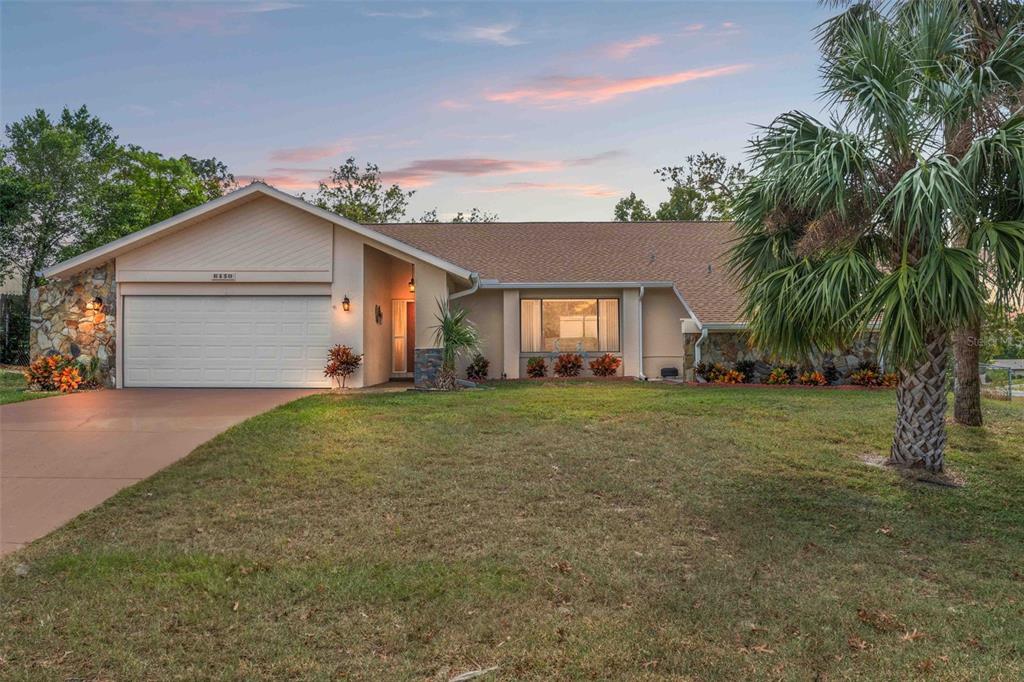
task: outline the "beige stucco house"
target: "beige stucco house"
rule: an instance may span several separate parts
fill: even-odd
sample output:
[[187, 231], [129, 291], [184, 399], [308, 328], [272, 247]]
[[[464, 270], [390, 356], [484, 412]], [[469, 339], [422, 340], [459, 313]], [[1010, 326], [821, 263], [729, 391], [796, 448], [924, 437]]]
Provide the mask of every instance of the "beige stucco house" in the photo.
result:
[[364, 355], [364, 365], [349, 385], [368, 386], [403, 377], [427, 384], [439, 357], [432, 335], [439, 300], [462, 306], [481, 331], [492, 378], [523, 378], [529, 357], [580, 350], [592, 357], [608, 352], [622, 357], [621, 374], [639, 378], [659, 378], [665, 368], [684, 374], [711, 346], [708, 336], [741, 329], [738, 298], [723, 265], [731, 228], [728, 223], [533, 223], [360, 225], [261, 183], [254, 184], [45, 270], [48, 284], [32, 292], [32, 356], [55, 351], [102, 359], [117, 387], [158, 386], [328, 386], [322, 372], [328, 347], [345, 343]]

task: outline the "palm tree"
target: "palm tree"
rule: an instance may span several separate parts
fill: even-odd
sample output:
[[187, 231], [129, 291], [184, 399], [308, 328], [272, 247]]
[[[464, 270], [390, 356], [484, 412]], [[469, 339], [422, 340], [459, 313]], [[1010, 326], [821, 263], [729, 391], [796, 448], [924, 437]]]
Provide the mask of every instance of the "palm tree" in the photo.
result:
[[454, 390], [457, 386], [455, 368], [457, 358], [461, 355], [475, 352], [479, 349], [480, 337], [478, 329], [467, 318], [467, 310], [460, 308], [453, 310], [447, 301], [438, 300], [439, 311], [436, 316], [438, 324], [433, 326], [435, 343], [442, 348], [442, 364], [437, 381], [437, 387], [446, 390]]
[[[739, 235], [731, 254], [731, 266], [746, 296], [745, 312], [755, 344], [795, 358], [817, 347], [831, 347], [846, 343], [869, 326], [876, 326], [881, 354], [900, 371], [897, 417], [889, 461], [939, 472], [944, 467], [947, 351], [951, 332], [978, 319], [989, 296], [1004, 304], [1020, 297], [1024, 273], [1024, 120], [1020, 99], [999, 105], [1004, 114], [998, 123], [971, 136], [961, 156], [948, 155], [936, 89], [923, 75], [922, 63], [957, 63], [944, 55], [966, 52], [971, 44], [953, 19], [960, 5], [956, 0], [909, 3], [883, 11], [867, 4], [856, 4], [819, 27], [824, 90], [833, 119], [827, 124], [799, 111], [781, 114], [751, 142], [753, 176], [735, 202]], [[992, 72], [1024, 74], [1024, 35], [1016, 28], [1004, 35], [974, 76]], [[1004, 205], [997, 214], [986, 209], [991, 200]]]
[[[1024, 6], [1017, 0], [975, 0], [954, 2], [934, 8], [920, 0], [911, 0], [902, 11], [918, 14], [917, 23], [938, 19], [945, 25], [950, 36], [943, 48], [918, 54], [915, 63], [932, 105], [932, 112], [941, 125], [945, 153], [961, 161], [973, 141], [996, 130], [1019, 105], [1022, 85], [1020, 54], [1024, 47]], [[955, 354], [955, 387], [954, 418], [959, 424], [982, 426], [979, 372], [981, 320], [978, 316], [953, 334]], [[972, 187], [977, 196], [979, 219], [992, 221], [1013, 220], [1021, 215], [1020, 197], [998, 183]]]

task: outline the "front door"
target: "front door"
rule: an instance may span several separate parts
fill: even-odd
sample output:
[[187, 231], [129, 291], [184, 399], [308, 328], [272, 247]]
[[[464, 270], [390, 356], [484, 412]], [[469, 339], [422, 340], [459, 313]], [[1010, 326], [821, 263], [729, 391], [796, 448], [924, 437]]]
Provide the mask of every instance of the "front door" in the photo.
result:
[[415, 364], [414, 360], [415, 348], [415, 301], [411, 300], [397, 299], [392, 301], [393, 329], [393, 374], [400, 375], [409, 374], [413, 372]]

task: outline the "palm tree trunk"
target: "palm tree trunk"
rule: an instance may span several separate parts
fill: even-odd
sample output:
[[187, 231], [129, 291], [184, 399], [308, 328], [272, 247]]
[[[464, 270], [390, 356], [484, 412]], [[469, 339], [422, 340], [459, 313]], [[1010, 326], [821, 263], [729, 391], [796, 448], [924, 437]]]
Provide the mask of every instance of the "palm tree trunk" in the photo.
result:
[[441, 390], [448, 391], [453, 391], [458, 388], [457, 377], [453, 368], [447, 364], [443, 364], [439, 370], [435, 382], [435, 387]]
[[900, 369], [901, 381], [897, 391], [897, 419], [889, 463], [906, 467], [921, 466], [930, 471], [937, 473], [943, 471], [946, 440], [945, 415], [947, 405], [946, 384], [946, 335], [942, 333], [931, 333], [928, 338], [924, 360], [917, 367]]
[[954, 418], [957, 423], [968, 426], [981, 426], [983, 422], [981, 409], [979, 369], [981, 324], [977, 321], [958, 330], [954, 337], [955, 373], [954, 408]]

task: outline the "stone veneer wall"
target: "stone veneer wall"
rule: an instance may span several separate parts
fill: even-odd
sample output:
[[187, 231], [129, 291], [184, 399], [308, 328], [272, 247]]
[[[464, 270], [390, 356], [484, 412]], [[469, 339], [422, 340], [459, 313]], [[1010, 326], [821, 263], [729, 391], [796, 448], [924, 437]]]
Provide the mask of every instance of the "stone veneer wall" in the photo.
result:
[[701, 347], [701, 357], [704, 362], [730, 364], [742, 360], [750, 360], [758, 363], [755, 373], [759, 375], [766, 375], [774, 365], [796, 364], [798, 367], [809, 366], [819, 371], [829, 364], [834, 365], [841, 375], [843, 383], [848, 374], [857, 368], [862, 361], [878, 362], [876, 335], [870, 333], [859, 336], [849, 347], [837, 349], [827, 352], [815, 352], [802, 361], [782, 361], [750, 345], [748, 332], [711, 332]]
[[85, 362], [98, 357], [108, 386], [113, 386], [115, 369], [116, 291], [114, 262], [112, 261], [95, 268], [86, 270], [63, 280], [53, 280], [30, 291], [30, 358], [57, 353], [70, 355]]
[[414, 384], [418, 387], [434, 387], [442, 363], [442, 350], [438, 348], [415, 348]]

